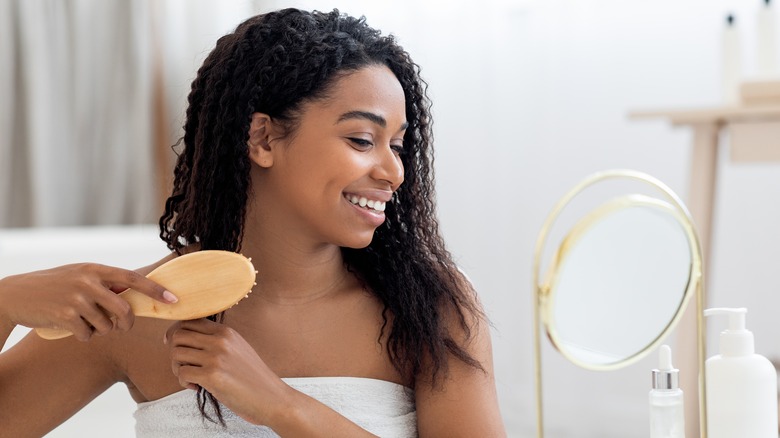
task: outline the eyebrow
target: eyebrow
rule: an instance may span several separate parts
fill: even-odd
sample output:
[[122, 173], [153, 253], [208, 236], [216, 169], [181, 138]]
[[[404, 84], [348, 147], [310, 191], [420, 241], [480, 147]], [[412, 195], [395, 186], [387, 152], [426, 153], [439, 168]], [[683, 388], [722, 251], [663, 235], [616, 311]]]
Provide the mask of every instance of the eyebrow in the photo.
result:
[[[361, 119], [368, 120], [384, 128], [388, 126], [385, 118], [377, 114], [366, 111], [354, 110], [356, 111], [350, 111], [341, 115], [336, 123], [339, 123], [346, 120], [357, 119]], [[409, 124], [408, 122], [404, 122], [399, 130], [400, 131], [408, 129]]]

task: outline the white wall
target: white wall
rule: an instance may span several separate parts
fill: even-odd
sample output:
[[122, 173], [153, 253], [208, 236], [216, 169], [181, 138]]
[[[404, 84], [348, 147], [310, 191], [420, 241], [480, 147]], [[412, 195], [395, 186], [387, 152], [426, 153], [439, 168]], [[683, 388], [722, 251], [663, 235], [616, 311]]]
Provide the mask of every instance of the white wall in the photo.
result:
[[[760, 0], [653, 0], [439, 1], [345, 2], [256, 2], [275, 6], [298, 5], [328, 9], [333, 5], [348, 13], [367, 15], [369, 23], [395, 35], [423, 68], [434, 104], [440, 219], [451, 250], [478, 287], [494, 326], [494, 346], [501, 407], [511, 437], [533, 436], [534, 422], [531, 317], [531, 257], [537, 233], [554, 202], [574, 184], [594, 171], [618, 167], [640, 169], [664, 181], [686, 199], [689, 174], [690, 133], [658, 121], [633, 121], [626, 118], [629, 110], [692, 107], [716, 104], [719, 100], [719, 30], [726, 10], [736, 11], [746, 47], [752, 42], [752, 15]], [[780, 164], [725, 164], [720, 166], [709, 287], [712, 305], [748, 306], [748, 324], [755, 332], [759, 352], [780, 357], [776, 312], [780, 282], [774, 274], [780, 265]], [[548, 437], [643, 437], [648, 435], [646, 399], [654, 360], [649, 358], [627, 369], [611, 373], [586, 372], [567, 363], [545, 343], [544, 352]], [[78, 436], [101, 436], [106, 432], [88, 426]]]

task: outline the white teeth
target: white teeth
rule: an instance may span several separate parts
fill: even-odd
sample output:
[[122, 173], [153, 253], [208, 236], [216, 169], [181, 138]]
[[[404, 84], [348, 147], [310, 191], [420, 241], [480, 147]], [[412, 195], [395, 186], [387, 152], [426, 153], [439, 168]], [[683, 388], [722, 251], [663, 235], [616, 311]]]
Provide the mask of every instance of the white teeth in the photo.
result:
[[364, 197], [359, 197], [355, 195], [346, 195], [346, 199], [353, 204], [365, 208], [372, 209], [376, 211], [381, 212], [385, 211], [386, 206], [386, 202], [381, 201], [377, 200], [370, 200]]

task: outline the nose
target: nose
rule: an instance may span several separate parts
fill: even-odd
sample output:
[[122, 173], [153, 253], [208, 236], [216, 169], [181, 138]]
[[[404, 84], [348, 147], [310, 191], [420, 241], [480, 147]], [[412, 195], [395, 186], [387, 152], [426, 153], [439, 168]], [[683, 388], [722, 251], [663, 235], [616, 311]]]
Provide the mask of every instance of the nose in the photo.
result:
[[404, 167], [401, 158], [392, 148], [389, 144], [383, 147], [374, 149], [377, 153], [376, 161], [372, 171], [372, 177], [377, 180], [385, 181], [389, 183], [393, 191], [397, 190], [404, 180]]

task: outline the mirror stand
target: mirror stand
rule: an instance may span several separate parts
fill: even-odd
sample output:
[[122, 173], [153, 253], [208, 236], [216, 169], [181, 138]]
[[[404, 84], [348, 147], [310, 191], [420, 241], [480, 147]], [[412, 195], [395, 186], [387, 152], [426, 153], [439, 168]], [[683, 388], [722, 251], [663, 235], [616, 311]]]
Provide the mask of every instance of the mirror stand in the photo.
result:
[[[542, 355], [541, 350], [542, 324], [546, 330], [546, 334], [555, 348], [572, 363], [586, 369], [606, 371], [619, 369], [640, 360], [661, 344], [680, 319], [692, 294], [696, 297], [696, 320], [699, 414], [699, 427], [702, 438], [707, 438], [707, 415], [705, 385], [705, 357], [706, 351], [704, 317], [703, 267], [700, 243], [689, 212], [682, 202], [672, 190], [657, 179], [638, 171], [617, 169], [593, 174], [578, 184], [560, 199], [546, 219], [537, 239], [534, 255], [533, 278], [533, 321], [536, 413], [537, 437], [544, 438]], [[553, 311], [556, 298], [560, 301], [562, 296], [570, 297], [574, 294], [556, 294], [556, 287], [560, 288], [563, 268], [567, 267], [572, 272], [571, 263], [566, 266], [567, 258], [572, 259], [573, 248], [584, 241], [583, 236], [597, 228], [599, 222], [606, 223], [608, 219], [612, 221], [606, 229], [613, 231], [616, 214], [637, 208], [657, 216], [659, 211], [678, 225], [686, 241], [690, 257], [683, 295], [676, 307], [670, 320], [663, 323], [663, 327], [634, 350], [629, 350], [621, 356], [604, 354], [605, 359], [593, 361], [591, 357], [579, 355], [562, 338], [556, 325], [563, 313]], [[554, 223], [564, 208], [585, 189], [603, 181], [616, 179], [631, 180], [648, 185], [663, 196], [656, 198], [633, 194], [618, 199], [594, 209], [575, 225], [557, 247], [544, 281], [540, 279], [542, 255], [549, 234]], [[646, 232], [646, 228], [629, 222], [634, 231]], [[645, 246], [631, 250], [638, 253], [647, 251]], [[595, 349], [587, 350], [598, 354], [601, 350], [609, 353], [609, 349]], [[625, 269], [626, 276], [634, 275], [635, 270]]]

